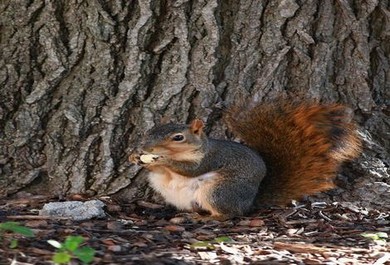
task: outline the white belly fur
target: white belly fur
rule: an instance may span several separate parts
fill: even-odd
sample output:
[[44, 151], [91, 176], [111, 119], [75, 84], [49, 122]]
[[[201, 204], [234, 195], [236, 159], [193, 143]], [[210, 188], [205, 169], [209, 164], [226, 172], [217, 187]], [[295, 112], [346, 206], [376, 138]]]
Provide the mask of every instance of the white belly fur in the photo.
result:
[[153, 171], [149, 173], [148, 177], [151, 186], [165, 198], [166, 202], [173, 205], [179, 209], [184, 210], [192, 210], [192, 203], [196, 202], [200, 205], [202, 204], [199, 198], [201, 192], [199, 189], [200, 183], [210, 182], [215, 180], [218, 174], [213, 172], [207, 173], [193, 178], [185, 177], [176, 173], [170, 171], [167, 175], [166, 171], [162, 173]]

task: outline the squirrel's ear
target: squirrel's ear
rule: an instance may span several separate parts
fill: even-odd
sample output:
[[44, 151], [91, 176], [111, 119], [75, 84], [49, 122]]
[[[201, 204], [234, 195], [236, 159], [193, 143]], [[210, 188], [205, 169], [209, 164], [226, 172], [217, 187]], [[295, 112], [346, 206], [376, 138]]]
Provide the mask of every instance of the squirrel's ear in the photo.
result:
[[203, 131], [204, 125], [203, 121], [199, 119], [196, 119], [192, 121], [190, 125], [190, 131], [195, 134], [200, 135]]

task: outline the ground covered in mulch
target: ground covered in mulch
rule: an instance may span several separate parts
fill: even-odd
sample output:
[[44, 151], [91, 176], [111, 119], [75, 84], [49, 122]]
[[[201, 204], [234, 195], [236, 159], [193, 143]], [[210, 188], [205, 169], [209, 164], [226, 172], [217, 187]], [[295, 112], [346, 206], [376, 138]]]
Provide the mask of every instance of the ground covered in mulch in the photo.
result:
[[[103, 200], [106, 204], [107, 218], [84, 221], [73, 221], [66, 218], [43, 217], [38, 215], [38, 210], [50, 199], [40, 196], [31, 196], [27, 198], [0, 200], [0, 222], [15, 221], [33, 229], [35, 233], [34, 237], [28, 238], [10, 233], [3, 233], [0, 248], [0, 264], [50, 264], [55, 248], [48, 244], [47, 240], [53, 239], [62, 242], [68, 235], [79, 235], [84, 237], [87, 245], [97, 250], [93, 264], [206, 264], [210, 263], [227, 264], [390, 264], [390, 239], [385, 237], [390, 233], [390, 217], [388, 212], [362, 209], [348, 203], [308, 203], [284, 209], [264, 209], [248, 217], [236, 218], [225, 222], [211, 221], [203, 222], [194, 214], [180, 213], [166, 206], [140, 201], [125, 205], [119, 205], [107, 198]], [[18, 246], [14, 249], [7, 247], [12, 238], [18, 238]], [[71, 264], [79, 264], [76, 260]]]

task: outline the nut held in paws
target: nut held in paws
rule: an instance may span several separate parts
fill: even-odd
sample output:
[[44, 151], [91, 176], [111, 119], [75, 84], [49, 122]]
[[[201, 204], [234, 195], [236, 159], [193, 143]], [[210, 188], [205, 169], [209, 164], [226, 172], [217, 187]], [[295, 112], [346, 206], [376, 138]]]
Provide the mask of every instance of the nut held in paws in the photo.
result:
[[155, 161], [159, 156], [158, 155], [150, 154], [143, 154], [145, 155], [141, 155], [140, 158], [141, 162], [145, 163], [148, 164], [146, 163], [151, 163]]

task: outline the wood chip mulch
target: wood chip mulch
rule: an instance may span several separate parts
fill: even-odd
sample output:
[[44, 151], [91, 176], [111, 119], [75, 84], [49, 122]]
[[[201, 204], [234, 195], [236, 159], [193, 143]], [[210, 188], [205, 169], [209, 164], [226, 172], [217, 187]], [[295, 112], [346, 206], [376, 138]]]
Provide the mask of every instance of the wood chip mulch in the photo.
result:
[[[3, 234], [0, 243], [0, 264], [52, 264], [51, 259], [55, 250], [46, 240], [54, 239], [62, 243], [68, 235], [80, 235], [84, 237], [87, 245], [95, 249], [96, 253], [93, 264], [269, 264], [359, 264], [390, 265], [390, 239], [385, 237], [390, 234], [390, 213], [385, 211], [361, 209], [350, 203], [310, 203], [282, 209], [264, 209], [248, 217], [237, 218], [223, 222], [213, 221], [204, 222], [198, 220], [199, 216], [192, 214], [178, 212], [167, 206], [141, 201], [126, 205], [119, 205], [107, 198], [103, 199], [106, 204], [107, 218], [84, 221], [73, 221], [66, 218], [58, 218], [39, 216], [38, 211], [46, 202], [54, 201], [42, 196], [30, 196], [26, 198], [0, 200], [0, 222], [15, 221], [34, 230], [36, 236], [29, 238], [9, 233]], [[16, 237], [19, 245], [14, 250], [8, 247], [9, 240]], [[378, 239], [363, 236], [364, 233], [381, 234], [382, 238]], [[71, 264], [79, 264], [75, 259]]]

